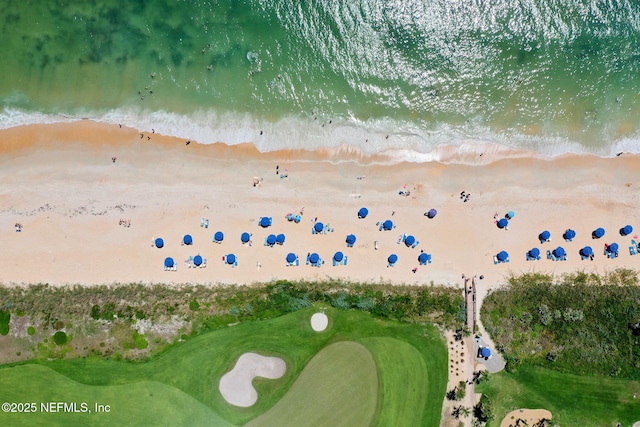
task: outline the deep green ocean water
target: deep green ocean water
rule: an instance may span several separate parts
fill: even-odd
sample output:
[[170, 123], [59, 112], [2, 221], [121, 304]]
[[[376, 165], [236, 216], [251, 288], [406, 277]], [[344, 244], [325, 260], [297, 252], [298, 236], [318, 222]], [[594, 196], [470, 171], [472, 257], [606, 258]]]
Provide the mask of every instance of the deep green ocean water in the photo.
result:
[[5, 0], [0, 6], [0, 129], [21, 124], [87, 117], [207, 142], [220, 140], [231, 143], [254, 141], [261, 150], [353, 146], [370, 153], [402, 148], [402, 156], [419, 160], [437, 159], [437, 146], [448, 145], [471, 152], [483, 143], [553, 155], [565, 152], [592, 152], [606, 157], [620, 151], [640, 151], [640, 1], [558, 0], [427, 0], [223, 0], [217, 1]]

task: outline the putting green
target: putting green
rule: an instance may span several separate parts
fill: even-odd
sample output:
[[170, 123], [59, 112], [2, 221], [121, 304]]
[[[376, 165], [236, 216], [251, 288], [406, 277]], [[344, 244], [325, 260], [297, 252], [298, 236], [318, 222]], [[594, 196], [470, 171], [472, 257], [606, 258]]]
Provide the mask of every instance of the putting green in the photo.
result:
[[361, 344], [346, 341], [331, 344], [318, 353], [309, 363], [287, 393], [277, 404], [264, 414], [247, 424], [248, 427], [317, 425], [338, 426], [370, 426], [374, 417], [378, 393], [378, 379], [375, 362], [370, 352]]
[[[229, 427], [234, 426], [218, 416], [213, 410], [185, 393], [173, 387], [153, 381], [147, 381], [115, 386], [89, 386], [77, 383], [46, 367], [35, 365], [27, 365], [2, 370], [0, 377], [0, 401], [21, 404], [35, 403], [34, 411], [28, 413], [12, 412], [0, 412], [0, 425], [9, 426], [29, 425], [34, 426], [107, 425], [111, 426], [124, 425], [203, 425]], [[103, 410], [108, 412], [96, 412], [95, 404], [104, 405]], [[49, 407], [53, 404], [54, 411], [45, 412], [42, 404]], [[57, 405], [59, 403], [67, 403], [67, 407]], [[82, 413], [84, 402], [87, 411]]]

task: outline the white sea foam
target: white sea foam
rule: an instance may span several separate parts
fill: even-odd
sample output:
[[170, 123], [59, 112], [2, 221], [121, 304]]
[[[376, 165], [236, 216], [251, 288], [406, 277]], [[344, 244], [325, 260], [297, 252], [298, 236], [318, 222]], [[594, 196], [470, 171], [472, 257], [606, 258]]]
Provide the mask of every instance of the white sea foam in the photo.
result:
[[609, 158], [619, 152], [640, 153], [640, 134], [618, 140], [607, 146], [590, 148], [562, 137], [521, 135], [514, 132], [496, 133], [485, 127], [472, 124], [457, 127], [449, 124], [443, 124], [429, 128], [418, 123], [401, 122], [390, 120], [372, 120], [364, 122], [355, 119], [335, 120], [290, 116], [274, 121], [262, 121], [248, 114], [225, 112], [201, 111], [186, 115], [163, 111], [150, 111], [134, 108], [122, 108], [103, 112], [85, 112], [74, 115], [49, 114], [11, 109], [4, 109], [0, 114], [0, 129], [39, 123], [71, 122], [86, 118], [110, 124], [120, 124], [145, 132], [153, 130], [157, 133], [192, 140], [204, 144], [223, 142], [229, 145], [252, 142], [260, 152], [267, 152], [285, 149], [318, 150], [324, 151], [333, 161], [339, 161], [341, 157], [353, 158], [378, 155], [376, 161], [401, 162], [488, 163], [502, 158], [531, 156], [552, 157], [570, 153], [581, 154], [587, 153]]

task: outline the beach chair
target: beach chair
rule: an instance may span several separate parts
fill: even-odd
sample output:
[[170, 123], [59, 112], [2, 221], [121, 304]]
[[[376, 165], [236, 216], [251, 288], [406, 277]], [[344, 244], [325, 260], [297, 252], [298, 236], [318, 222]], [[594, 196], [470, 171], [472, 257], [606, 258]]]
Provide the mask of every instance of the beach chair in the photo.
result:
[[494, 255], [493, 257], [494, 265], [499, 264], [497, 263], [501, 263], [500, 262], [497, 257], [497, 256]]
[[317, 232], [314, 225], [313, 227], [312, 225], [312, 233], [313, 235], [317, 234]]
[[629, 249], [630, 255], [636, 255], [638, 254], [637, 247], [636, 245], [632, 245], [628, 247], [630, 248]]
[[547, 250], [547, 259], [554, 260], [554, 258], [552, 254], [551, 250]]
[[201, 218], [201, 222], [200, 226], [203, 227], [204, 227], [205, 223], [205, 219], [203, 218]]
[[206, 218], [204, 225], [205, 228], [208, 228], [209, 224], [209, 220], [207, 219]]
[[310, 263], [310, 254], [308, 254], [306, 260], [306, 265], [309, 265]]
[[207, 264], [207, 259], [203, 258], [203, 261], [200, 267], [201, 268], [206, 268]]
[[346, 266], [348, 262], [348, 257], [346, 256], [344, 256], [343, 261], [343, 265], [345, 265]]
[[173, 271], [177, 271], [177, 263], [174, 263], [173, 267], [170, 269]]
[[340, 263], [342, 262], [338, 262], [334, 259], [332, 259], [332, 265], [335, 266], [342, 264]]
[[264, 242], [264, 246], [270, 246], [267, 240], [267, 237], [265, 237]]
[[431, 254], [427, 254], [427, 263], [430, 264], [432, 263], [432, 258]]
[[382, 231], [383, 230], [383, 226], [381, 224], [379, 227], [379, 231]]
[[236, 267], [238, 264], [238, 258], [236, 255], [236, 259], [235, 261], [232, 265], [232, 268]]
[[416, 240], [415, 243], [410, 247], [412, 248], [416, 248], [420, 243], [420, 242]]

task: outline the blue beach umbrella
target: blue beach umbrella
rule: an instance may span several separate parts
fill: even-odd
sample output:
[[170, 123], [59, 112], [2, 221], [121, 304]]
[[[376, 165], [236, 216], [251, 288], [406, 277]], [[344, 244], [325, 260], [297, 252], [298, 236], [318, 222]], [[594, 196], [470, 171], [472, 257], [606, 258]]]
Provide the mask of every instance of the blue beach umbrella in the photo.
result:
[[267, 244], [273, 246], [276, 242], [276, 236], [273, 234], [271, 234], [267, 236]]
[[529, 252], [530, 256], [534, 258], [537, 258], [540, 254], [540, 250], [537, 248], [532, 248]]
[[281, 244], [283, 244], [285, 241], [285, 235], [283, 234], [278, 234], [276, 237], [276, 243]]
[[358, 212], [358, 218], [362, 219], [367, 217], [368, 213], [368, 209], [364, 207], [362, 209], [361, 207], [359, 211]]
[[250, 234], [247, 232], [243, 232], [241, 235], [241, 241], [242, 243], [246, 243], [250, 241]]
[[566, 253], [564, 249], [565, 248], [563, 248], [559, 246], [554, 251], [554, 255], [559, 258], [560, 258], [564, 257]]
[[309, 261], [314, 264], [318, 262], [320, 258], [318, 254], [316, 253], [312, 253], [309, 258]]
[[623, 237], [624, 236], [631, 234], [633, 232], [633, 228], [631, 225], [627, 225], [622, 228], [621, 227], [620, 233]]
[[293, 263], [297, 258], [296, 254], [292, 253], [288, 253], [286, 257], [286, 261], [289, 263]]
[[614, 253], [618, 252], [619, 248], [619, 245], [616, 243], [612, 243], [609, 247], [608, 249], [610, 253]]
[[346, 242], [349, 244], [354, 244], [356, 241], [356, 236], [352, 234], [351, 234], [346, 237]]
[[224, 234], [220, 231], [219, 231], [214, 234], [214, 238], [216, 242], [221, 242], [224, 238]]
[[391, 264], [393, 264], [397, 262], [398, 258], [399, 257], [395, 254], [391, 254], [388, 258], [388, 262]]
[[587, 257], [592, 255], [593, 254], [593, 250], [592, 247], [588, 246], [586, 246], [580, 250], [580, 254]]
[[428, 211], [427, 216], [429, 218], [434, 218], [437, 214], [437, 210], [432, 208]]
[[183, 237], [183, 243], [186, 245], [191, 245], [193, 242], [192, 236], [188, 234]]
[[233, 254], [228, 254], [226, 257], [226, 261], [228, 264], [232, 264], [236, 262], [236, 256]]
[[405, 245], [409, 247], [413, 245], [415, 242], [415, 237], [411, 235], [405, 238]]
[[391, 230], [393, 227], [393, 222], [390, 220], [385, 220], [383, 224], [383, 228], [386, 230]]
[[335, 253], [333, 259], [337, 262], [343, 261], [341, 260], [344, 258], [344, 254], [341, 252], [339, 251]]
[[158, 248], [162, 248], [164, 246], [164, 242], [162, 238], [156, 238], [155, 241], [155, 246]]
[[166, 257], [164, 261], [164, 266], [167, 267], [172, 267], [174, 266], [174, 262], [173, 258], [169, 257]]
[[483, 358], [487, 358], [491, 356], [491, 352], [489, 348], [485, 347], [484, 346], [481, 350], [481, 355]]
[[551, 235], [552, 234], [548, 231], [546, 230], [541, 233], [540, 232], [539, 239], [542, 241], [546, 241], [550, 239]]
[[592, 236], [594, 238], [598, 238], [598, 239], [604, 236], [605, 234], [605, 230], [602, 228], [598, 228], [593, 231]]
[[266, 228], [270, 226], [271, 226], [271, 220], [267, 217], [262, 217], [259, 224], [260, 224], [261, 227]]
[[575, 238], [576, 234], [575, 230], [569, 229], [567, 230], [566, 230], [563, 237], [566, 239], [564, 240], [570, 240], [574, 238]]
[[500, 261], [505, 261], [508, 259], [509, 255], [506, 251], [502, 251], [497, 254], [497, 259]]
[[420, 253], [420, 256], [419, 254], [418, 259], [419, 263], [423, 264], [427, 262], [428, 260], [428, 255], [425, 253]]
[[294, 222], [297, 223], [299, 223], [301, 220], [301, 215], [296, 215], [294, 218]]
[[506, 228], [508, 225], [508, 220], [505, 218], [501, 218], [497, 223], [498, 228]]
[[193, 263], [197, 266], [201, 265], [203, 261], [203, 259], [200, 255], [196, 255], [193, 259]]
[[322, 231], [324, 228], [324, 224], [321, 222], [317, 222], [314, 226], [315, 231], [318, 232], [322, 232]]

